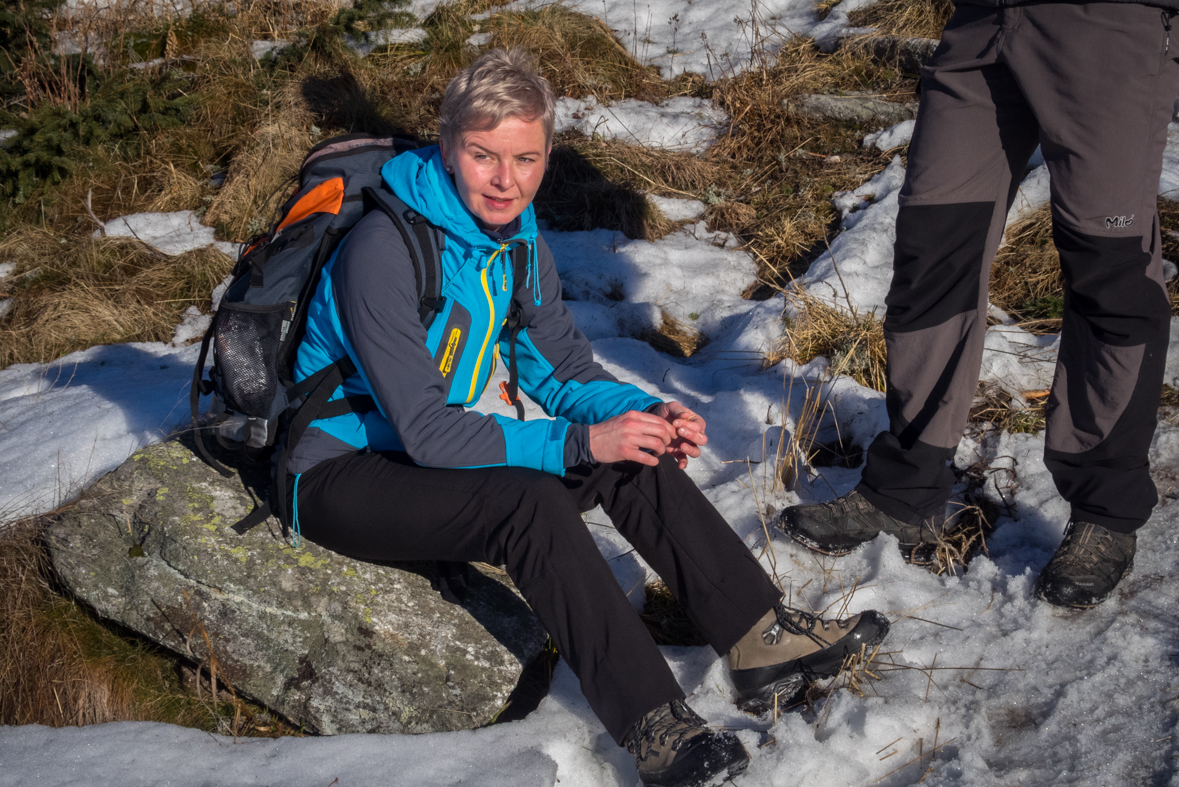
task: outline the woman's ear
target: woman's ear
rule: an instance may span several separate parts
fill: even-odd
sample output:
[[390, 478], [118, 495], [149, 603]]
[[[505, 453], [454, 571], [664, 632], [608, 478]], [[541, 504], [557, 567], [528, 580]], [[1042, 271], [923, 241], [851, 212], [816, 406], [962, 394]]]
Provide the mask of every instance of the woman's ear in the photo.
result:
[[440, 138], [439, 142], [440, 154], [444, 165], [444, 169], [449, 173], [453, 173], [453, 168], [448, 161], [447, 151], [445, 143]]

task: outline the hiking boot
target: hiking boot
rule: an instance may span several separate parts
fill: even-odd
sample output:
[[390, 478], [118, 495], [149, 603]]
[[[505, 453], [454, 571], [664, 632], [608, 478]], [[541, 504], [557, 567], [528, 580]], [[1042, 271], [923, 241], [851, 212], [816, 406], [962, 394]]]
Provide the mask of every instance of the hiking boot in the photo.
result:
[[1066, 530], [1063, 542], [1040, 574], [1035, 589], [1036, 597], [1056, 606], [1079, 608], [1091, 608], [1105, 600], [1123, 577], [1131, 571], [1136, 547], [1136, 535], [1116, 532], [1092, 523], [1071, 521]]
[[906, 561], [918, 565], [929, 565], [936, 559], [937, 540], [942, 532], [946, 519], [944, 513], [929, 517], [914, 525], [893, 518], [877, 508], [854, 489], [841, 497], [826, 503], [788, 507], [780, 515], [778, 524], [782, 531], [811, 550], [833, 556], [843, 556], [883, 532], [895, 536]]
[[730, 778], [744, 771], [749, 762], [748, 754], [736, 736], [728, 732], [716, 732], [682, 700], [674, 700], [642, 716], [632, 729], [625, 745], [635, 760], [642, 783], [650, 787], [698, 787], [721, 775]]
[[728, 659], [732, 678], [737, 690], [737, 703], [741, 710], [761, 714], [773, 707], [775, 696], [781, 701], [788, 700], [807, 683], [837, 675], [847, 655], [864, 651], [867, 655], [884, 639], [889, 629], [889, 623], [879, 612], [869, 610], [841, 620], [825, 620], [816, 615], [791, 608], [779, 603], [758, 621], [754, 626], [729, 652]]

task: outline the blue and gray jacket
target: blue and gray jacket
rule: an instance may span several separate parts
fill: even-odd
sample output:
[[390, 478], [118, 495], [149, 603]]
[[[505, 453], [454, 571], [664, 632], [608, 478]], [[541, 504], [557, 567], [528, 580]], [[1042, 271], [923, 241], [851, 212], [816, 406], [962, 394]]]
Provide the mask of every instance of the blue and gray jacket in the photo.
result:
[[[326, 459], [364, 449], [405, 451], [418, 465], [442, 468], [522, 466], [562, 475], [566, 467], [592, 461], [587, 426], [630, 410], [646, 410], [660, 401], [632, 385], [621, 383], [594, 361], [591, 348], [561, 299], [561, 288], [552, 254], [538, 232], [532, 206], [500, 233], [485, 233], [463, 204], [435, 146], [398, 155], [382, 168], [383, 180], [400, 199], [445, 232], [440, 254], [444, 307], [427, 329], [419, 319], [414, 267], [399, 230], [383, 211], [371, 211], [351, 230], [327, 264], [309, 309], [305, 336], [296, 356], [295, 377], [301, 380], [347, 355], [358, 369], [331, 397], [370, 395], [378, 409], [314, 421], [290, 455], [288, 469], [297, 475]], [[515, 342], [520, 388], [551, 417], [524, 422], [467, 409], [479, 401], [501, 352], [508, 355], [508, 336], [503, 327], [515, 288], [511, 252], [516, 244], [528, 244], [528, 279], [519, 294], [525, 325]]]

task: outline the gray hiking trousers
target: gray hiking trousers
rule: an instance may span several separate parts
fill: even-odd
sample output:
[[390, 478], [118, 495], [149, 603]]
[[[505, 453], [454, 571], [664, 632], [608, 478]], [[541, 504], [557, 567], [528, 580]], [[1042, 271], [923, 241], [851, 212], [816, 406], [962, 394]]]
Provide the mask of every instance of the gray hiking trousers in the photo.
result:
[[977, 388], [986, 325], [989, 267], [1003, 234], [1005, 218], [1032, 153], [1039, 143], [1050, 172], [1054, 241], [1060, 253], [1065, 290], [1061, 346], [1048, 406], [1045, 461], [1075, 518], [1128, 533], [1144, 524], [1157, 500], [1146, 456], [1155, 428], [1169, 333], [1170, 307], [1163, 281], [1156, 199], [1168, 124], [1179, 89], [1179, 40], [1171, 41], [1172, 10], [1126, 3], [1039, 3], [998, 8], [960, 5], [946, 27], [941, 44], [923, 72], [921, 104], [900, 201], [893, 275], [884, 326], [888, 355], [887, 403], [891, 426], [872, 443], [859, 492], [891, 516], [913, 522], [942, 509], [955, 481], [950, 465]]

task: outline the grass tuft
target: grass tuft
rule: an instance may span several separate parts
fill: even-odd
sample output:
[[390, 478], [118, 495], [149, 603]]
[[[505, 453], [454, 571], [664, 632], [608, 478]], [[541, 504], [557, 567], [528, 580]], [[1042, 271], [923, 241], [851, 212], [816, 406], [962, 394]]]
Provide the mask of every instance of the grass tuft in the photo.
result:
[[228, 734], [268, 736], [298, 732], [258, 707], [223, 692], [219, 709], [196, 694], [205, 678], [198, 670], [135, 636], [98, 621], [90, 611], [60, 592], [41, 533], [52, 518], [52, 514], [11, 523], [0, 531], [0, 725], [37, 724], [56, 727], [122, 721], [158, 721]]
[[665, 310], [661, 310], [661, 325], [659, 329], [650, 331], [641, 337], [645, 341], [657, 350], [661, 351], [674, 356], [684, 358], [690, 357], [706, 345], [708, 341], [707, 337], [694, 328], [681, 322]]
[[782, 343], [766, 360], [770, 365], [788, 357], [799, 363], [806, 363], [820, 356], [828, 357], [831, 375], [848, 375], [860, 384], [879, 391], [885, 390], [886, 353], [882, 321], [872, 313], [862, 315], [832, 305], [799, 288], [786, 292], [789, 306], [793, 307], [792, 315], [785, 318], [786, 327]]
[[1063, 304], [1063, 281], [1060, 271], [1060, 259], [1052, 238], [1052, 220], [1050, 207], [1046, 205], [1022, 218], [1009, 227], [1006, 234], [1006, 244], [997, 252], [990, 274], [990, 302], [1014, 317], [1022, 328], [1037, 333], [1059, 333]]
[[628, 98], [658, 101], [669, 96], [669, 86], [661, 81], [656, 70], [639, 64], [599, 18], [579, 13], [557, 3], [495, 14], [490, 18], [491, 46], [507, 48], [521, 47], [536, 55], [540, 72], [550, 81], [556, 94], [580, 98], [592, 96], [602, 102]]
[[879, 33], [902, 36], [940, 39], [942, 32], [954, 9], [952, 0], [878, 0], [873, 3], [858, 8], [849, 14], [849, 22], [854, 27], [874, 27]]
[[208, 307], [211, 291], [229, 272], [233, 261], [210, 246], [170, 258], [134, 239], [61, 236], [44, 230], [28, 228], [0, 240], [0, 258], [14, 260], [18, 266], [9, 295], [13, 297], [13, 307], [0, 321], [0, 368], [13, 363], [42, 363], [94, 345], [138, 341], [169, 341], [186, 306]]
[[1033, 392], [1041, 395], [1028, 398], [1026, 405], [1015, 399], [1007, 392], [995, 385], [980, 382], [969, 416], [970, 423], [977, 428], [992, 426], [1006, 432], [1034, 434], [1041, 432], [1046, 426], [1046, 414], [1047, 392]]

